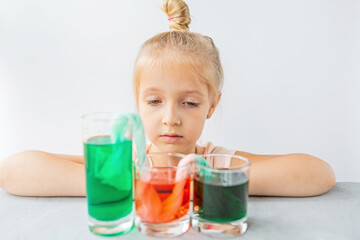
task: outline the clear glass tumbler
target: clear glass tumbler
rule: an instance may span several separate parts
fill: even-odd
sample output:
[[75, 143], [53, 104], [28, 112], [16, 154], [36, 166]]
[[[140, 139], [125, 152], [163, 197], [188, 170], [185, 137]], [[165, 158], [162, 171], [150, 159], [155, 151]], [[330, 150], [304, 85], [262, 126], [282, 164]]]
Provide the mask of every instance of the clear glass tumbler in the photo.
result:
[[191, 164], [189, 163], [182, 165], [181, 160], [185, 155], [173, 153], [154, 153], [147, 154], [145, 162], [142, 164], [138, 163], [136, 167], [135, 182], [135, 202], [136, 214], [135, 223], [141, 233], [153, 237], [176, 237], [188, 231], [190, 227], [190, 217], [189, 213], [190, 201], [190, 187], [191, 175], [190, 177]]
[[133, 182], [132, 178], [133, 174], [132, 153], [132, 130], [130, 121], [127, 123], [127, 115], [115, 113], [93, 113], [82, 116], [82, 120], [84, 150], [86, 177], [86, 186], [88, 209], [88, 222], [90, 230], [96, 234], [106, 236], [119, 235], [130, 231], [133, 227]]
[[[245, 233], [247, 229], [247, 212], [248, 190], [248, 178], [250, 163], [248, 159], [239, 156], [226, 154], [205, 154], [207, 155], [200, 155], [210, 163], [211, 167], [202, 165], [197, 163], [193, 163], [194, 191], [192, 217], [192, 227], [199, 232], [209, 236], [219, 238], [234, 237]], [[223, 168], [226, 161], [231, 161], [231, 168]]]

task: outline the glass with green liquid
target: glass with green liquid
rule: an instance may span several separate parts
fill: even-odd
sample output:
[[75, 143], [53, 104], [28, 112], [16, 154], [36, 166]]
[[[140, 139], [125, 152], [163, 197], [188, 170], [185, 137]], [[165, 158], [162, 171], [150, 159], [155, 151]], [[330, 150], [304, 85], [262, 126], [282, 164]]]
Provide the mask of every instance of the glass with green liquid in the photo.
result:
[[123, 115], [115, 113], [93, 113], [82, 116], [83, 124], [83, 136], [86, 178], [86, 186], [88, 209], [88, 222], [90, 230], [96, 234], [106, 236], [119, 235], [130, 231], [133, 227], [133, 188], [132, 171], [133, 167], [132, 162], [132, 134], [131, 121], [128, 121], [127, 115]]
[[229, 237], [233, 237], [244, 234], [247, 229], [247, 212], [248, 190], [248, 176], [250, 164], [249, 160], [240, 156], [225, 154], [207, 154], [202, 156], [211, 166], [205, 166], [202, 164], [195, 163], [193, 175], [194, 179], [194, 192], [192, 218], [192, 225], [194, 229], [204, 234], [214, 237], [220, 238]]

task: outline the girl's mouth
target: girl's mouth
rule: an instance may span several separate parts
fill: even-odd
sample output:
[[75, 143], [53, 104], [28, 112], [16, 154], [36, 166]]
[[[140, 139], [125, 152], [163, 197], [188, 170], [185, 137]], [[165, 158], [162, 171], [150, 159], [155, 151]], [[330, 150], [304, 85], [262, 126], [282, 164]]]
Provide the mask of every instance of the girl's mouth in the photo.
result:
[[167, 143], [176, 143], [182, 140], [183, 137], [175, 134], [165, 134], [160, 136], [163, 141]]

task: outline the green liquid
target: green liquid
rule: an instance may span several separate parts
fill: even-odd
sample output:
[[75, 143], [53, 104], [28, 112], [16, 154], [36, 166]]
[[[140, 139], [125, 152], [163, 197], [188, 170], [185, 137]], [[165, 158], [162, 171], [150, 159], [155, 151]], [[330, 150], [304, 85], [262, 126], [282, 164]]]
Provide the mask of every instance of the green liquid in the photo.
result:
[[194, 211], [198, 213], [199, 217], [208, 220], [218, 222], [227, 222], [236, 221], [241, 219], [246, 216], [247, 212], [248, 186], [248, 181], [238, 185], [227, 186], [204, 183], [195, 177], [194, 182]]
[[99, 137], [91, 138], [84, 145], [86, 177], [87, 196], [88, 204], [88, 211], [90, 216], [98, 220], [105, 221], [111, 221], [119, 219], [128, 215], [132, 210], [132, 203], [133, 199], [132, 192], [132, 141], [119, 141], [112, 144], [110, 136], [101, 136]]

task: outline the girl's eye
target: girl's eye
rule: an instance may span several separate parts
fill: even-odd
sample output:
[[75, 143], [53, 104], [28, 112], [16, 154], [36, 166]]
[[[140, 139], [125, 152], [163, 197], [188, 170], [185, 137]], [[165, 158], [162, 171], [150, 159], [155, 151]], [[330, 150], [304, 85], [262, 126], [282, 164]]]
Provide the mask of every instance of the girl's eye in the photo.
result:
[[156, 105], [162, 102], [159, 100], [149, 100], [148, 99], [147, 104], [152, 105]]
[[189, 107], [197, 107], [199, 104], [195, 102], [185, 101], [184, 104]]

